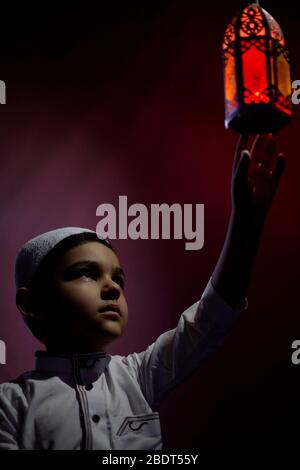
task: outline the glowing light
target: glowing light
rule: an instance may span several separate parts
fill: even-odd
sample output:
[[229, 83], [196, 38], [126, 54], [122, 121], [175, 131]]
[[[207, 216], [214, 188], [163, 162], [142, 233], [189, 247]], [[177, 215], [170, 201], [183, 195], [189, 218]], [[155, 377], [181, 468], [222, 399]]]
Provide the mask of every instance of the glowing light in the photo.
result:
[[271, 15], [263, 9], [256, 3], [252, 3], [245, 8], [226, 28], [223, 44], [224, 82], [225, 102], [225, 128], [232, 128], [243, 133], [262, 133], [275, 132], [290, 121], [292, 112], [291, 94], [292, 94], [289, 57], [281, 28]]

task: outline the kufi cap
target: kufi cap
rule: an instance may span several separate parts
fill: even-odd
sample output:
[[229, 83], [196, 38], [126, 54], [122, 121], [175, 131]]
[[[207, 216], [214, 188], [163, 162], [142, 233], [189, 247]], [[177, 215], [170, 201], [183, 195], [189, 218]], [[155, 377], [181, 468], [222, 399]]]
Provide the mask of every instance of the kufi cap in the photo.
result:
[[[82, 227], [63, 227], [43, 233], [28, 241], [22, 246], [17, 255], [15, 265], [15, 283], [16, 289], [24, 286], [28, 286], [37, 268], [48, 253], [60, 242], [64, 239], [72, 235], [84, 233], [95, 233], [101, 241], [105, 239], [96, 232]], [[109, 244], [110, 244], [108, 240], [104, 240]]]

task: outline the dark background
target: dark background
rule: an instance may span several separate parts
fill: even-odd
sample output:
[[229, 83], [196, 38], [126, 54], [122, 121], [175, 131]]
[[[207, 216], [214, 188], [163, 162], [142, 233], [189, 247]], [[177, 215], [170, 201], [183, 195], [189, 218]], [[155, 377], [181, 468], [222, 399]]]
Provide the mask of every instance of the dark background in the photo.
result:
[[[228, 1], [224, 4], [192, 0], [174, 1], [98, 2], [98, 9], [91, 3], [68, 6], [49, 4], [18, 6], [2, 12], [0, 35], [0, 77], [7, 85], [7, 104], [0, 107], [0, 215], [1, 283], [0, 338], [7, 344], [7, 365], [0, 365], [0, 382], [6, 381], [33, 367], [33, 353], [42, 347], [25, 327], [14, 304], [13, 264], [17, 249], [28, 239], [47, 230], [67, 225], [97, 228], [96, 206], [105, 201], [117, 205], [119, 195], [128, 195], [128, 203], [198, 203], [205, 203], [205, 244], [201, 251], [185, 251], [183, 240], [118, 240], [113, 243], [127, 274], [127, 296], [129, 304], [129, 325], [124, 337], [110, 347], [108, 353], [127, 354], [144, 350], [161, 333], [176, 326], [181, 312], [200, 297], [212, 272], [223, 243], [230, 211], [230, 174], [237, 134], [224, 129], [224, 116], [221, 47], [225, 26], [246, 2]], [[300, 338], [299, 311], [299, 163], [299, 111], [297, 106], [293, 123], [280, 133], [279, 144], [287, 159], [286, 171], [266, 224], [248, 297], [249, 307], [220, 351], [207, 360], [197, 372], [175, 390], [160, 410], [165, 448], [202, 448], [213, 447], [292, 443], [296, 436], [299, 414], [300, 368], [291, 363], [291, 342]], [[266, 0], [262, 5], [281, 25], [292, 55], [294, 79], [300, 79], [299, 4], [288, 1], [277, 4]]]

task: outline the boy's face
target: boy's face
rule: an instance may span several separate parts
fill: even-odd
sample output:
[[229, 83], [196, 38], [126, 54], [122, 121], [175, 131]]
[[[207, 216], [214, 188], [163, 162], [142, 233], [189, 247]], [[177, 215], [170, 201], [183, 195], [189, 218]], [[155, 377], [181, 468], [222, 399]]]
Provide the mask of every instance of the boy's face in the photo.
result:
[[47, 349], [72, 350], [83, 352], [103, 351], [107, 344], [121, 336], [126, 327], [128, 319], [128, 308], [124, 293], [124, 273], [114, 252], [109, 248], [98, 242], [91, 241], [70, 249], [63, 256], [54, 274], [49, 299], [44, 299], [45, 307], [43, 314], [46, 324], [47, 337]]

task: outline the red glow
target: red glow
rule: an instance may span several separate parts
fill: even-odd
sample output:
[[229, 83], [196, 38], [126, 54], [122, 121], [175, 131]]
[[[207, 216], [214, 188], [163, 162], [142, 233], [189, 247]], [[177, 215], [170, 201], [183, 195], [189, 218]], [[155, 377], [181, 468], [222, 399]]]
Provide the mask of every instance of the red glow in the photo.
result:
[[243, 54], [243, 69], [244, 87], [252, 94], [251, 101], [257, 103], [266, 101], [262, 97], [262, 92], [266, 90], [268, 86], [267, 74], [266, 67], [266, 59], [265, 54], [256, 48], [253, 45], [250, 49]]
[[247, 6], [226, 29], [223, 45], [225, 94], [225, 127], [248, 132], [258, 133], [271, 132], [282, 127], [288, 122], [292, 113], [291, 98], [291, 84], [289, 54], [285, 46], [282, 32], [277, 22], [257, 4]]
[[292, 113], [291, 109], [289, 109], [285, 106], [279, 102], [276, 102], [275, 104], [276, 108], [277, 108], [289, 116], [293, 115], [292, 114]]

